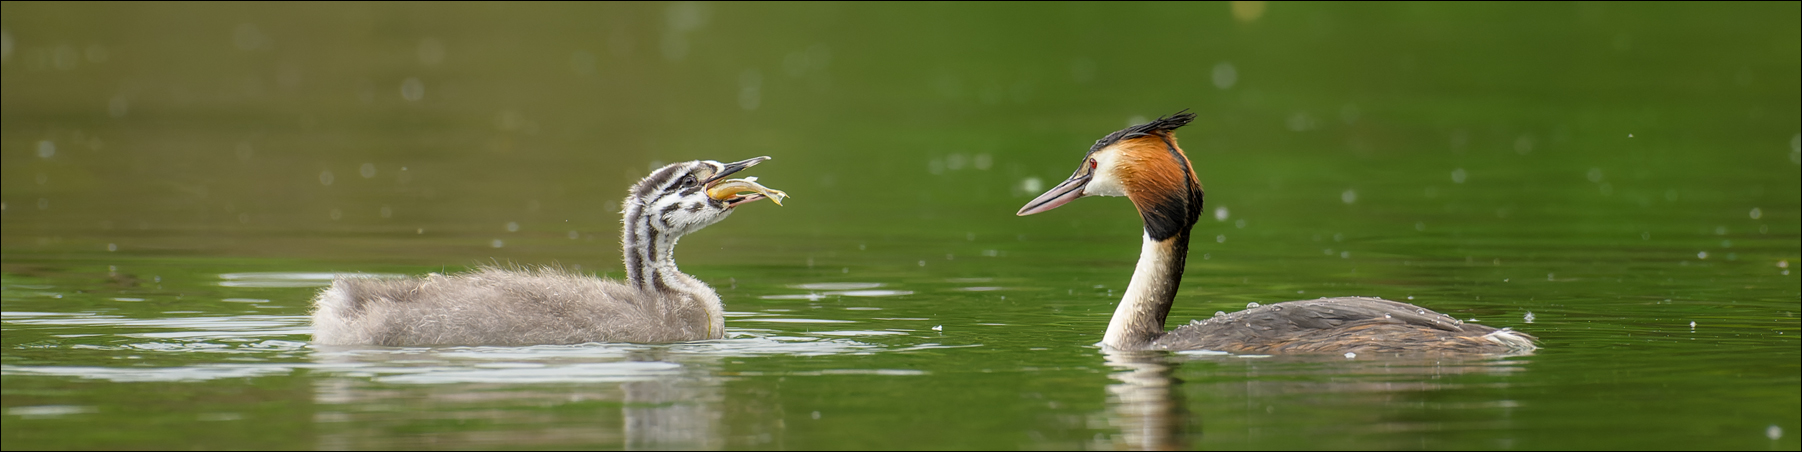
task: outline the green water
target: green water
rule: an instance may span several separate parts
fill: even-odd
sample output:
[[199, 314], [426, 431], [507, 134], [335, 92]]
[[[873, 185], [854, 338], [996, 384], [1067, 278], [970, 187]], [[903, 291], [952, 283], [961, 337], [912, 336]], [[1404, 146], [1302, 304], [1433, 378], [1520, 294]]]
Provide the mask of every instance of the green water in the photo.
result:
[[[1276, 4], [1238, 9], [1226, 4], [84, 4], [8, 2], [1, 6], [0, 221], [4, 449], [469, 449], [473, 448], [892, 449], [1802, 449], [1802, 268], [1802, 12], [1797, 4]], [[552, 264], [618, 278], [617, 206], [628, 184], [662, 162], [775, 157], [746, 173], [795, 196], [782, 207], [760, 202], [681, 242], [681, 268], [715, 286], [726, 303], [730, 339], [685, 344], [338, 349], [309, 344], [308, 300], [333, 272], [417, 274], [487, 263]], [[1126, 200], [1095, 197], [1025, 219], [1012, 215], [1029, 198], [1066, 177], [1093, 140], [1129, 124], [1187, 108], [1200, 116], [1178, 134], [1208, 193], [1172, 324], [1255, 303], [1345, 295], [1380, 296], [1538, 335], [1544, 348], [1529, 356], [1459, 360], [1101, 353], [1097, 342], [1138, 258], [1139, 222]]]

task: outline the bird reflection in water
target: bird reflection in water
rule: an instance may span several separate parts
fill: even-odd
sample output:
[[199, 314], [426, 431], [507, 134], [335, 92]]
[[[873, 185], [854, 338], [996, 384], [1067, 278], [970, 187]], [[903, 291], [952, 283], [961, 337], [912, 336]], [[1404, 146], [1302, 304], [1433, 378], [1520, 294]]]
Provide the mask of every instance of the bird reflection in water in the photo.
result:
[[628, 346], [440, 348], [435, 349], [327, 347], [315, 357], [314, 397], [321, 449], [420, 449], [453, 444], [463, 448], [570, 448], [711, 450], [725, 448], [723, 380], [716, 376], [720, 363], [719, 357], [669, 353], [669, 349]]
[[1108, 411], [1104, 414], [1107, 425], [1119, 429], [1119, 433], [1090, 445], [1090, 449], [1158, 450], [1185, 450], [1190, 448], [1190, 428], [1191, 416], [1187, 410], [1180, 382], [1173, 376], [1178, 365], [1167, 352], [1105, 350], [1104, 354], [1107, 364], [1116, 370], [1107, 376], [1117, 382], [1106, 387]]
[[625, 405], [623, 412], [626, 450], [716, 450], [724, 447], [720, 425], [723, 415], [721, 408], [724, 398], [717, 379], [657, 379], [622, 383]]

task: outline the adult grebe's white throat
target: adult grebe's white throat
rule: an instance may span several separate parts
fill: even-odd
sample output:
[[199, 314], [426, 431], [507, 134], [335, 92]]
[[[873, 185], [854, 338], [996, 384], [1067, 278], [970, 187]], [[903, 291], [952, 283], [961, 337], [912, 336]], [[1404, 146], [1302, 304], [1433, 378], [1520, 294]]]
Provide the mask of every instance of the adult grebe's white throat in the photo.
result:
[[1103, 346], [1123, 350], [1139, 348], [1151, 338], [1144, 337], [1144, 325], [1155, 323], [1157, 332], [1162, 333], [1163, 317], [1151, 318], [1150, 309], [1167, 301], [1159, 300], [1161, 289], [1174, 286], [1170, 278], [1181, 278], [1180, 271], [1173, 275], [1167, 269], [1173, 263], [1168, 243], [1156, 241], [1144, 235], [1141, 254], [1130, 282], [1111, 320], [1101, 343]]

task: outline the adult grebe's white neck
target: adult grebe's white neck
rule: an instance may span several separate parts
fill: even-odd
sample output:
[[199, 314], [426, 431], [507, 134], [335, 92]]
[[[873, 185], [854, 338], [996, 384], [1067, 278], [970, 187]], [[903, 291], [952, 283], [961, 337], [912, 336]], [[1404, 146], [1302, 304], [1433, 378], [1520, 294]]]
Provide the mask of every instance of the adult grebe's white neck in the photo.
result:
[[1164, 324], [1180, 283], [1186, 258], [1188, 233], [1184, 232], [1161, 241], [1155, 240], [1148, 234], [1143, 237], [1142, 251], [1131, 280], [1108, 326], [1101, 345], [1120, 350], [1139, 349], [1165, 333]]

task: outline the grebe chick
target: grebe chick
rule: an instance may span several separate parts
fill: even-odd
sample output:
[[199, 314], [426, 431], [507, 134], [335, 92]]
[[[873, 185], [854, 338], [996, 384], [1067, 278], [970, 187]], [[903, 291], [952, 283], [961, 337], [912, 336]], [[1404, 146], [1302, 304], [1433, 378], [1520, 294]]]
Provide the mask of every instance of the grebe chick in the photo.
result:
[[1125, 196], [1134, 204], [1143, 219], [1144, 231], [1142, 250], [1134, 274], [1100, 344], [1117, 350], [1210, 350], [1240, 353], [1514, 353], [1534, 350], [1534, 337], [1522, 333], [1464, 322], [1411, 304], [1374, 298], [1350, 297], [1276, 303], [1192, 322], [1167, 333], [1163, 327], [1181, 281], [1191, 233], [1203, 208], [1203, 191], [1186, 156], [1178, 146], [1174, 130], [1194, 120], [1195, 114], [1183, 112], [1109, 134], [1094, 144], [1071, 177], [1025, 205], [1017, 214], [1023, 216], [1047, 211], [1085, 196]]
[[315, 343], [341, 345], [361, 344], [389, 346], [570, 344], [592, 342], [666, 342], [724, 338], [723, 306], [717, 293], [700, 280], [679, 271], [673, 259], [673, 248], [681, 237], [724, 219], [738, 206], [766, 198], [780, 204], [786, 193], [758, 185], [754, 179], [724, 179], [730, 175], [769, 159], [760, 157], [738, 162], [692, 161], [667, 165], [633, 185], [623, 203], [622, 240], [626, 280], [619, 282], [552, 269], [518, 270], [483, 268], [462, 274], [393, 279], [339, 277], [315, 298], [313, 316]]

